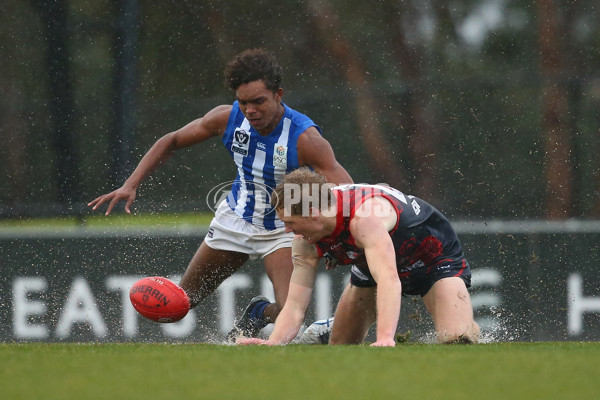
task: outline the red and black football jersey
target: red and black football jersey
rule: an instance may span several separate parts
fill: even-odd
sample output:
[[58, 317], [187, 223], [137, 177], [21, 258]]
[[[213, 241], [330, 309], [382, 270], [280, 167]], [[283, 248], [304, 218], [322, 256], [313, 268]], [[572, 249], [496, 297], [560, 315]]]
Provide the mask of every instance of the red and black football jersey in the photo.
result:
[[[353, 264], [362, 269], [368, 269], [363, 249], [357, 247], [356, 242], [349, 229], [350, 222], [354, 216], [356, 209], [366, 200], [372, 197], [379, 196], [384, 198], [391, 202], [396, 211], [397, 217], [397, 224], [389, 233], [392, 239], [396, 254], [396, 262], [399, 273], [417, 265], [435, 265], [447, 259], [454, 259], [463, 257], [461, 247], [451, 226], [444, 216], [430, 204], [418, 197], [406, 195], [398, 190], [385, 185], [373, 185], [351, 184], [336, 187], [332, 189], [336, 199], [337, 211], [337, 220], [336, 227], [333, 233], [317, 242], [316, 246], [320, 256], [329, 258], [341, 265], [348, 265]], [[376, 207], [373, 212], [377, 212]]]

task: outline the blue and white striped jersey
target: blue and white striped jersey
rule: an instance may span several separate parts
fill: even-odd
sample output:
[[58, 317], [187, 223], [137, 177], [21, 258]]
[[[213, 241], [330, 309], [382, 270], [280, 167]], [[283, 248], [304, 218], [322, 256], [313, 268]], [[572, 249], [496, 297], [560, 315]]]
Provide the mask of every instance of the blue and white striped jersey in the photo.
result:
[[297, 140], [300, 135], [311, 126], [315, 126], [320, 132], [320, 128], [307, 116], [296, 111], [283, 104], [285, 108], [284, 116], [275, 129], [267, 136], [260, 135], [249, 123], [240, 109], [237, 100], [233, 104], [227, 127], [222, 138], [224, 145], [230, 153], [237, 167], [237, 176], [227, 197], [227, 201], [230, 207], [235, 213], [246, 221], [269, 230], [283, 227], [283, 223], [278, 218], [270, 203], [271, 192], [277, 184], [281, 182], [284, 174], [298, 168]]

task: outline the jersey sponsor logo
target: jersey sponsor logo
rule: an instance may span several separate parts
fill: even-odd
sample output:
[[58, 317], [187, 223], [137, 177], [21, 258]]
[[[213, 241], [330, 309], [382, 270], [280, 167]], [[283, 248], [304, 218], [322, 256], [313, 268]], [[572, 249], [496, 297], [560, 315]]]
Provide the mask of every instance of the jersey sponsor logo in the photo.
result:
[[250, 140], [250, 136], [247, 132], [240, 128], [237, 128], [234, 133], [233, 142], [231, 146], [231, 151], [240, 154], [244, 157], [248, 155], [248, 152]]
[[408, 267], [401, 269], [404, 271], [411, 271], [415, 269], [421, 268], [425, 266], [425, 264], [422, 260], [418, 260], [415, 262]]
[[273, 164], [277, 166], [287, 167], [287, 147], [283, 145], [279, 144], [275, 144], [275, 146], [273, 156]]
[[265, 150], [266, 152], [266, 144], [262, 142], [257, 142], [257, 144], [256, 144], [258, 149]]

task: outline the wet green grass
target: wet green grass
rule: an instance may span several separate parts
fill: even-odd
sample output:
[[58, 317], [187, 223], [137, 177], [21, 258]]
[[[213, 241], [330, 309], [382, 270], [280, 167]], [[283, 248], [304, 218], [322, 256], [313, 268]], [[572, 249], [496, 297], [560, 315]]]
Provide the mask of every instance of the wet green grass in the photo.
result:
[[115, 227], [142, 226], [173, 227], [184, 225], [208, 225], [214, 215], [213, 213], [182, 213], [174, 214], [166, 213], [144, 214], [131, 214], [117, 213], [106, 216], [100, 213], [87, 215], [80, 217], [74, 216], [66, 217], [44, 218], [28, 218], [0, 219], [0, 229], [5, 228], [50, 228], [89, 227]]
[[596, 399], [600, 390], [600, 343], [502, 343], [462, 346], [405, 344], [392, 348], [371, 348], [367, 346], [341, 346], [337, 347], [296, 345], [281, 347], [244, 347], [202, 344], [0, 344], [0, 385], [3, 399], [114, 399], [137, 398], [170, 399], [443, 399]]

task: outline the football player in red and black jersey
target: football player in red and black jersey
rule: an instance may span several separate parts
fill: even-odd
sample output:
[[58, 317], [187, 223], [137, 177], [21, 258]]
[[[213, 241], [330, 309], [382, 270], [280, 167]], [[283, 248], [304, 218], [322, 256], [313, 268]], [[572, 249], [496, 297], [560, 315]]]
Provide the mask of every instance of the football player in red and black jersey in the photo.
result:
[[285, 344], [295, 338], [302, 323], [313, 291], [319, 259], [325, 257], [329, 259], [328, 268], [336, 264], [351, 266], [351, 279], [338, 302], [329, 344], [358, 344], [364, 340], [372, 323], [377, 323], [375, 346], [394, 346], [400, 311], [402, 294], [421, 296], [434, 322], [438, 343], [473, 343], [478, 341], [480, 330], [474, 319], [469, 293], [471, 273], [455, 231], [445, 217], [434, 207], [422, 199], [407, 195], [386, 185], [366, 185], [354, 184], [331, 187], [322, 176], [306, 168], [302, 168], [285, 176], [283, 182], [275, 189], [274, 206], [287, 231], [296, 233], [292, 248], [292, 255], [294, 267], [287, 301], [268, 340], [254, 338], [238, 340], [239, 344]]

